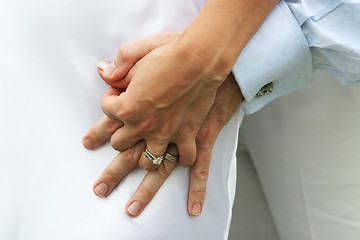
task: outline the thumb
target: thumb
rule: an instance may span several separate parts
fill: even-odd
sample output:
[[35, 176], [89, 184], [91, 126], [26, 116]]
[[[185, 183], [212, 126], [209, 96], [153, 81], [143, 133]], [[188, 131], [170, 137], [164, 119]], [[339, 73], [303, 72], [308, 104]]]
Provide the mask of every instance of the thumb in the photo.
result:
[[100, 61], [98, 64], [98, 71], [100, 75], [107, 83], [113, 87], [122, 88], [126, 88], [128, 83], [121, 83], [120, 79], [121, 80], [126, 76], [129, 71], [135, 64], [138, 61], [145, 56], [154, 49], [170, 43], [176, 40], [180, 36], [181, 32], [175, 32], [171, 33], [162, 33], [156, 34], [146, 38], [123, 44], [119, 47], [117, 55], [114, 61], [110, 63], [105, 61]]

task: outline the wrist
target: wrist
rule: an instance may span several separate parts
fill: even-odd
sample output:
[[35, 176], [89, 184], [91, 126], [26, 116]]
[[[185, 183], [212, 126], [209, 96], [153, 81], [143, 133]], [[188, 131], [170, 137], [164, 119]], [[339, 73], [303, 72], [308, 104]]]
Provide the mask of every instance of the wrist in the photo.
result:
[[203, 31], [201, 24], [194, 23], [188, 26], [179, 38], [177, 42], [185, 50], [195, 59], [196, 59], [204, 65], [202, 69], [204, 75], [211, 79], [223, 82], [231, 71], [236, 61], [238, 56], [246, 43], [237, 42], [231, 45], [229, 43], [231, 37], [224, 37], [220, 30], [215, 27], [207, 31]]
[[[174, 43], [176, 47], [176, 51], [175, 55], [179, 62], [181, 62], [185, 67], [186, 71], [192, 70], [193, 74], [199, 75], [203, 78], [215, 83], [217, 89], [228, 75], [227, 70], [218, 71], [217, 67], [219, 66], [219, 60], [212, 57], [206, 59], [204, 55], [200, 55], [199, 48], [194, 44], [187, 44], [179, 39], [180, 40]], [[232, 71], [230, 67], [229, 72]]]
[[224, 80], [233, 67], [238, 57], [243, 49], [253, 36], [276, 4], [279, 0], [260, 0], [256, 1], [250, 0], [208, 0], [198, 16], [186, 29], [182, 34], [178, 40], [183, 46], [204, 61], [208, 67], [207, 74], [212, 78], [220, 78]]

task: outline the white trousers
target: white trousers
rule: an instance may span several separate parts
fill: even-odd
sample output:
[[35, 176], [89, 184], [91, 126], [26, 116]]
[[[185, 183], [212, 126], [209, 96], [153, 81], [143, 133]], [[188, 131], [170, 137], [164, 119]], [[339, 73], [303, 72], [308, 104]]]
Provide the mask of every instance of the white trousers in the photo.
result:
[[[255, 114], [246, 116], [240, 130], [240, 136], [243, 142], [240, 149], [241, 156], [252, 160], [261, 183], [281, 240], [355, 240], [360, 239], [360, 139], [360, 84], [347, 87], [341, 86], [335, 78], [325, 73], [317, 73], [313, 84], [296, 92], [278, 99]], [[235, 236], [236, 231], [240, 232], [237, 238], [230, 239], [274, 240], [278, 238], [276, 232], [273, 227], [271, 215], [267, 213], [267, 208], [261, 193], [253, 177], [255, 173], [250, 168], [239, 177], [241, 188], [237, 189], [237, 213], [235, 213], [234, 232], [231, 236]], [[240, 166], [247, 167], [244, 160], [240, 160]], [[252, 202], [244, 202], [243, 197]], [[237, 216], [238, 213], [242, 213], [242, 217]]]

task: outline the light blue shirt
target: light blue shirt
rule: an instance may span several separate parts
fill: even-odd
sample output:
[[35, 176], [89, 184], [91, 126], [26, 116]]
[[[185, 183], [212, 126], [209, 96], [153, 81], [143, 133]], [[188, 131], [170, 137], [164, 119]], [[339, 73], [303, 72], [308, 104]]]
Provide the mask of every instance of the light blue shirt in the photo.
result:
[[[271, 101], [281, 96], [292, 92], [312, 82], [312, 72], [320, 69], [328, 71], [334, 75], [345, 85], [360, 81], [360, 0], [289, 0], [280, 1], [261, 28], [244, 49], [238, 59], [234, 67], [233, 72], [245, 99], [241, 106], [246, 114], [254, 113]], [[262, 96], [257, 96], [259, 91], [269, 83], [273, 84], [273, 88]]]

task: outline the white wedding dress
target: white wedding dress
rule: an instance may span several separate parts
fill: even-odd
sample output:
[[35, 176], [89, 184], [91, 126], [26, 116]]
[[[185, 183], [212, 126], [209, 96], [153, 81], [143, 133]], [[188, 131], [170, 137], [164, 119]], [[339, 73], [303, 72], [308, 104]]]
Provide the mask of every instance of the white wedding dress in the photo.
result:
[[124, 212], [125, 205], [145, 174], [144, 170], [138, 169], [130, 173], [119, 185], [108, 198], [103, 199], [95, 196], [92, 190], [92, 184], [117, 153], [108, 144], [95, 151], [88, 151], [83, 148], [81, 140], [90, 127], [103, 116], [99, 103], [108, 86], [98, 76], [96, 64], [100, 60], [110, 60], [114, 58], [120, 44], [164, 31], [181, 31], [196, 17], [205, 1], [197, 0], [138, 0], [134, 1], [116, 0], [103, 1], [83, 0], [17, 0], [13, 1], [2, 1], [0, 9], [0, 207], [0, 240], [41, 240], [104, 239], [109, 240], [130, 239], [226, 239], [230, 222], [235, 180], [235, 156], [238, 128], [242, 113], [237, 113], [222, 131], [214, 148], [208, 185], [208, 191], [202, 215], [196, 218], [189, 216], [186, 209], [189, 174], [189, 168], [177, 167], [152, 201], [138, 218], [130, 218]]

